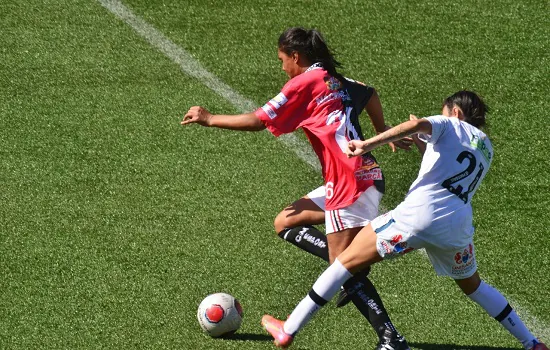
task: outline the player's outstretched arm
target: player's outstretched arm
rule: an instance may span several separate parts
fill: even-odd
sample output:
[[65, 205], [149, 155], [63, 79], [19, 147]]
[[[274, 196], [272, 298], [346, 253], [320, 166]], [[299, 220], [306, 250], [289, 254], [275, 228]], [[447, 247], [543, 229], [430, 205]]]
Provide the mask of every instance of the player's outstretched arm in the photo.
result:
[[353, 140], [348, 143], [348, 147], [345, 153], [346, 153], [348, 157], [358, 156], [372, 150], [381, 145], [398, 140], [416, 133], [420, 133], [431, 134], [432, 130], [431, 123], [426, 119], [419, 119], [415, 120], [410, 120], [400, 124], [378, 135], [364, 141], [358, 140]]
[[[378, 134], [390, 129], [391, 127], [385, 124], [382, 107], [377, 91], [374, 89], [373, 93], [368, 102], [365, 109], [370, 118], [373, 125], [375, 129]], [[403, 139], [388, 143], [393, 152], [398, 148], [406, 150], [411, 150], [412, 139], [408, 138]]]
[[265, 129], [264, 123], [253, 113], [234, 115], [214, 115], [204, 108], [199, 106], [195, 106], [190, 108], [181, 122], [181, 125], [185, 125], [193, 123], [208, 127], [216, 127], [226, 129], [248, 131], [259, 131]]
[[[426, 143], [419, 139], [418, 134], [413, 134], [412, 137], [413, 142], [414, 142], [418, 149], [421, 155], [422, 154], [423, 155], [425, 153], [426, 149]], [[411, 114], [410, 116], [410, 120], [417, 120], [418, 118], [414, 115]]]

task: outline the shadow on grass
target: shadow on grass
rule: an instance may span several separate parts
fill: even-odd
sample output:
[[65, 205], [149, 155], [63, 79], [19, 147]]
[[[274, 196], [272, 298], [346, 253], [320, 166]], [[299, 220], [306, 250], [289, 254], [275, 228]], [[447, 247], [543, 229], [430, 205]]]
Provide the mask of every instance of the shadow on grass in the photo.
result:
[[270, 336], [265, 334], [245, 333], [237, 333], [235, 334], [230, 336], [224, 337], [222, 338], [227, 340], [242, 341], [259, 341], [259, 342], [263, 341], [266, 342], [271, 341], [274, 339]]
[[409, 346], [419, 349], [424, 350], [518, 350], [518, 348], [504, 347], [478, 346], [462, 346], [450, 344], [441, 344], [419, 343], [415, 343], [409, 342]]

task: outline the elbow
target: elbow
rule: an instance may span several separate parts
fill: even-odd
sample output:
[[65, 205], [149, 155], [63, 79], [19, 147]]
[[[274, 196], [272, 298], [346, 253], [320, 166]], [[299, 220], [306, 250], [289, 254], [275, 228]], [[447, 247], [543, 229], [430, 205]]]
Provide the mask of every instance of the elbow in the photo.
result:
[[265, 123], [264, 125], [261, 121], [257, 124], [256, 124], [249, 129], [252, 131], [261, 131], [265, 129], [266, 129]]

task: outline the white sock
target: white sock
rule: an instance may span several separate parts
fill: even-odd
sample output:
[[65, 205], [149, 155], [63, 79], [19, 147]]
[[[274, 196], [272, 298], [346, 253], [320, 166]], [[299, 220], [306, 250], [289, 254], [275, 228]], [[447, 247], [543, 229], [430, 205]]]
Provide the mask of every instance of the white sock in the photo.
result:
[[330, 300], [331, 300], [345, 282], [353, 275], [336, 259], [332, 265], [322, 273], [307, 296], [298, 304], [285, 323], [284, 328], [285, 333], [294, 335], [311, 319], [316, 312]]
[[536, 338], [527, 328], [515, 312], [510, 306], [508, 302], [502, 294], [496, 289], [482, 281], [480, 285], [476, 291], [468, 296], [483, 308], [484, 308], [489, 315], [494, 318], [514, 336], [521, 342], [527, 350], [533, 343]]

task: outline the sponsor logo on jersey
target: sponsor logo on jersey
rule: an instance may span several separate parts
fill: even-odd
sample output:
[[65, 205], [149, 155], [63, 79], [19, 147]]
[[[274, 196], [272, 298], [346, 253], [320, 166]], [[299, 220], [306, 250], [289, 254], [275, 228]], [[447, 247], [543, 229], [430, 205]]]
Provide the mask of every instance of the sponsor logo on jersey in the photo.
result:
[[320, 97], [316, 98], [316, 103], [319, 105], [326, 102], [338, 99], [345, 101], [351, 100], [346, 90], [342, 90], [338, 91], [332, 92], [327, 95]]
[[285, 96], [282, 92], [269, 101], [274, 108], [277, 109], [278, 109], [285, 104], [288, 100], [286, 96]]
[[454, 257], [455, 263], [451, 271], [453, 275], [460, 275], [468, 273], [473, 268], [475, 268], [474, 261], [473, 245], [469, 243], [469, 247], [457, 252]]
[[378, 168], [379, 166], [372, 158], [367, 156], [362, 158], [362, 164], [360, 168], [360, 169], [368, 171], [374, 168]]
[[355, 178], [360, 181], [377, 180], [382, 180], [383, 178], [382, 172], [380, 168], [378, 166], [377, 168], [373, 168], [366, 170], [361, 168], [356, 171], [355, 172]]
[[270, 119], [273, 119], [278, 116], [277, 115], [276, 113], [269, 104], [265, 104], [265, 105], [261, 107], [263, 111], [267, 114]]
[[482, 138], [477, 135], [472, 135], [472, 137], [470, 145], [474, 148], [480, 151], [480, 152], [488, 162], [490, 162], [492, 157], [491, 153], [487, 147], [484, 141], [485, 138]]

